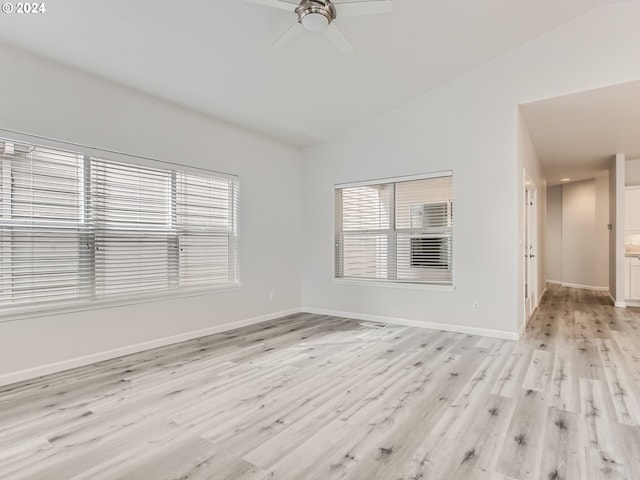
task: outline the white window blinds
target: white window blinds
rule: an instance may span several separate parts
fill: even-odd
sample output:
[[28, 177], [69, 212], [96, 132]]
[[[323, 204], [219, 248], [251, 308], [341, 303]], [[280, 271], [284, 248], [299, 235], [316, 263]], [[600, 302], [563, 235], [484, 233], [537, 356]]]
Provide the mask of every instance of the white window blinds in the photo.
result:
[[91, 221], [95, 234], [95, 288], [97, 297], [122, 294], [133, 291], [143, 291], [166, 290], [173, 287], [171, 266], [177, 263], [170, 257], [177, 257], [176, 246], [172, 240], [175, 234], [171, 219], [173, 208], [171, 194], [171, 171], [144, 167], [99, 159], [91, 159]]
[[185, 173], [178, 173], [176, 179], [176, 223], [179, 245], [179, 282], [183, 285], [196, 285], [204, 281], [217, 285], [231, 284], [236, 282], [237, 272], [237, 231], [238, 187], [237, 182], [232, 182], [226, 179], [196, 176]]
[[157, 292], [180, 291], [196, 288], [233, 285], [238, 284], [238, 182], [236, 177], [168, 168], [158, 162], [158, 166], [143, 165], [94, 157], [84, 154], [0, 139], [1, 166], [0, 170], [0, 308], [75, 302], [90, 302]]
[[0, 305], [62, 301], [76, 298], [86, 293], [85, 285], [90, 275], [89, 250], [86, 243], [87, 239], [83, 215], [83, 179], [84, 175], [82, 157], [75, 153], [27, 145], [0, 142], [2, 161], [0, 165]]
[[453, 206], [451, 173], [424, 178], [396, 181], [391, 180], [377, 183], [348, 186], [336, 186], [335, 278], [346, 278], [443, 285], [452, 285], [452, 250]]

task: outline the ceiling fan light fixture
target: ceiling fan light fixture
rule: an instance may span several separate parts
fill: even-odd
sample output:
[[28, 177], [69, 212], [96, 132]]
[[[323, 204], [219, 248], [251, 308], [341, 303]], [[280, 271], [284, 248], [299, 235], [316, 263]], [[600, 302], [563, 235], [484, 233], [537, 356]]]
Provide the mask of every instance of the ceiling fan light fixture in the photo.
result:
[[325, 12], [319, 11], [311, 11], [300, 15], [299, 20], [306, 30], [313, 31], [320, 31], [328, 27], [331, 20], [331, 18], [326, 15]]
[[333, 21], [339, 18], [386, 13], [390, 13], [392, 0], [346, 0], [334, 6], [333, 0], [244, 0], [253, 3], [294, 12], [298, 20], [274, 43], [274, 47], [282, 47], [290, 42], [304, 31], [321, 31], [334, 46], [344, 54], [354, 53], [354, 48], [339, 28]]
[[299, 23], [308, 31], [320, 31], [326, 29], [329, 25], [336, 17], [336, 12], [335, 8], [330, 0], [302, 0], [300, 4], [295, 10], [298, 16]]

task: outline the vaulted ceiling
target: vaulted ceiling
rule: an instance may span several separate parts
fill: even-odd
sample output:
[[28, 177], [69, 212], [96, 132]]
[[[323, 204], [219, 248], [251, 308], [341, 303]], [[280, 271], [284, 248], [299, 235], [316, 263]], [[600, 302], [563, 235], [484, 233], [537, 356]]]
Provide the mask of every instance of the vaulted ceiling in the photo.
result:
[[81, 70], [299, 146], [323, 143], [354, 129], [536, 37], [609, 0], [393, 0], [393, 13], [363, 17], [338, 18], [336, 22], [355, 48], [355, 54], [343, 55], [322, 35], [306, 31], [283, 49], [271, 46], [297, 19], [292, 13], [238, 0], [191, 0], [187, 2], [163, 0], [56, 0], [46, 3], [45, 14], [0, 14], [0, 41]]

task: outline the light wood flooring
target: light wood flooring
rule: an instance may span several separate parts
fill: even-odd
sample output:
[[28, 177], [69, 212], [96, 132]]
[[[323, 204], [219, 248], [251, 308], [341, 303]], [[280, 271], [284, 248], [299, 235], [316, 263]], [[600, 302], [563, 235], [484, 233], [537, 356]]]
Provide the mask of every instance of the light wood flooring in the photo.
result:
[[551, 286], [521, 342], [429, 330], [392, 326], [376, 328], [348, 319], [301, 314], [0, 388], [0, 479], [87, 480], [116, 479], [299, 480], [550, 479], [640, 479], [640, 313], [612, 308], [604, 294]]

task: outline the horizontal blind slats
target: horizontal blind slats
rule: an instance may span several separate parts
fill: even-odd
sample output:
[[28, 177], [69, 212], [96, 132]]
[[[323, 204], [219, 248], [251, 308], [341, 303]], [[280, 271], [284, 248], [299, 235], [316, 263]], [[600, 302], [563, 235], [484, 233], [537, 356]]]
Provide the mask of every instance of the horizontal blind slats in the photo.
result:
[[81, 153], [32, 145], [0, 139], [0, 259], [0, 305], [35, 305], [116, 297], [142, 292], [179, 290], [185, 288], [234, 284], [238, 282], [237, 244], [238, 184], [234, 177], [187, 173], [176, 170], [85, 156]]

